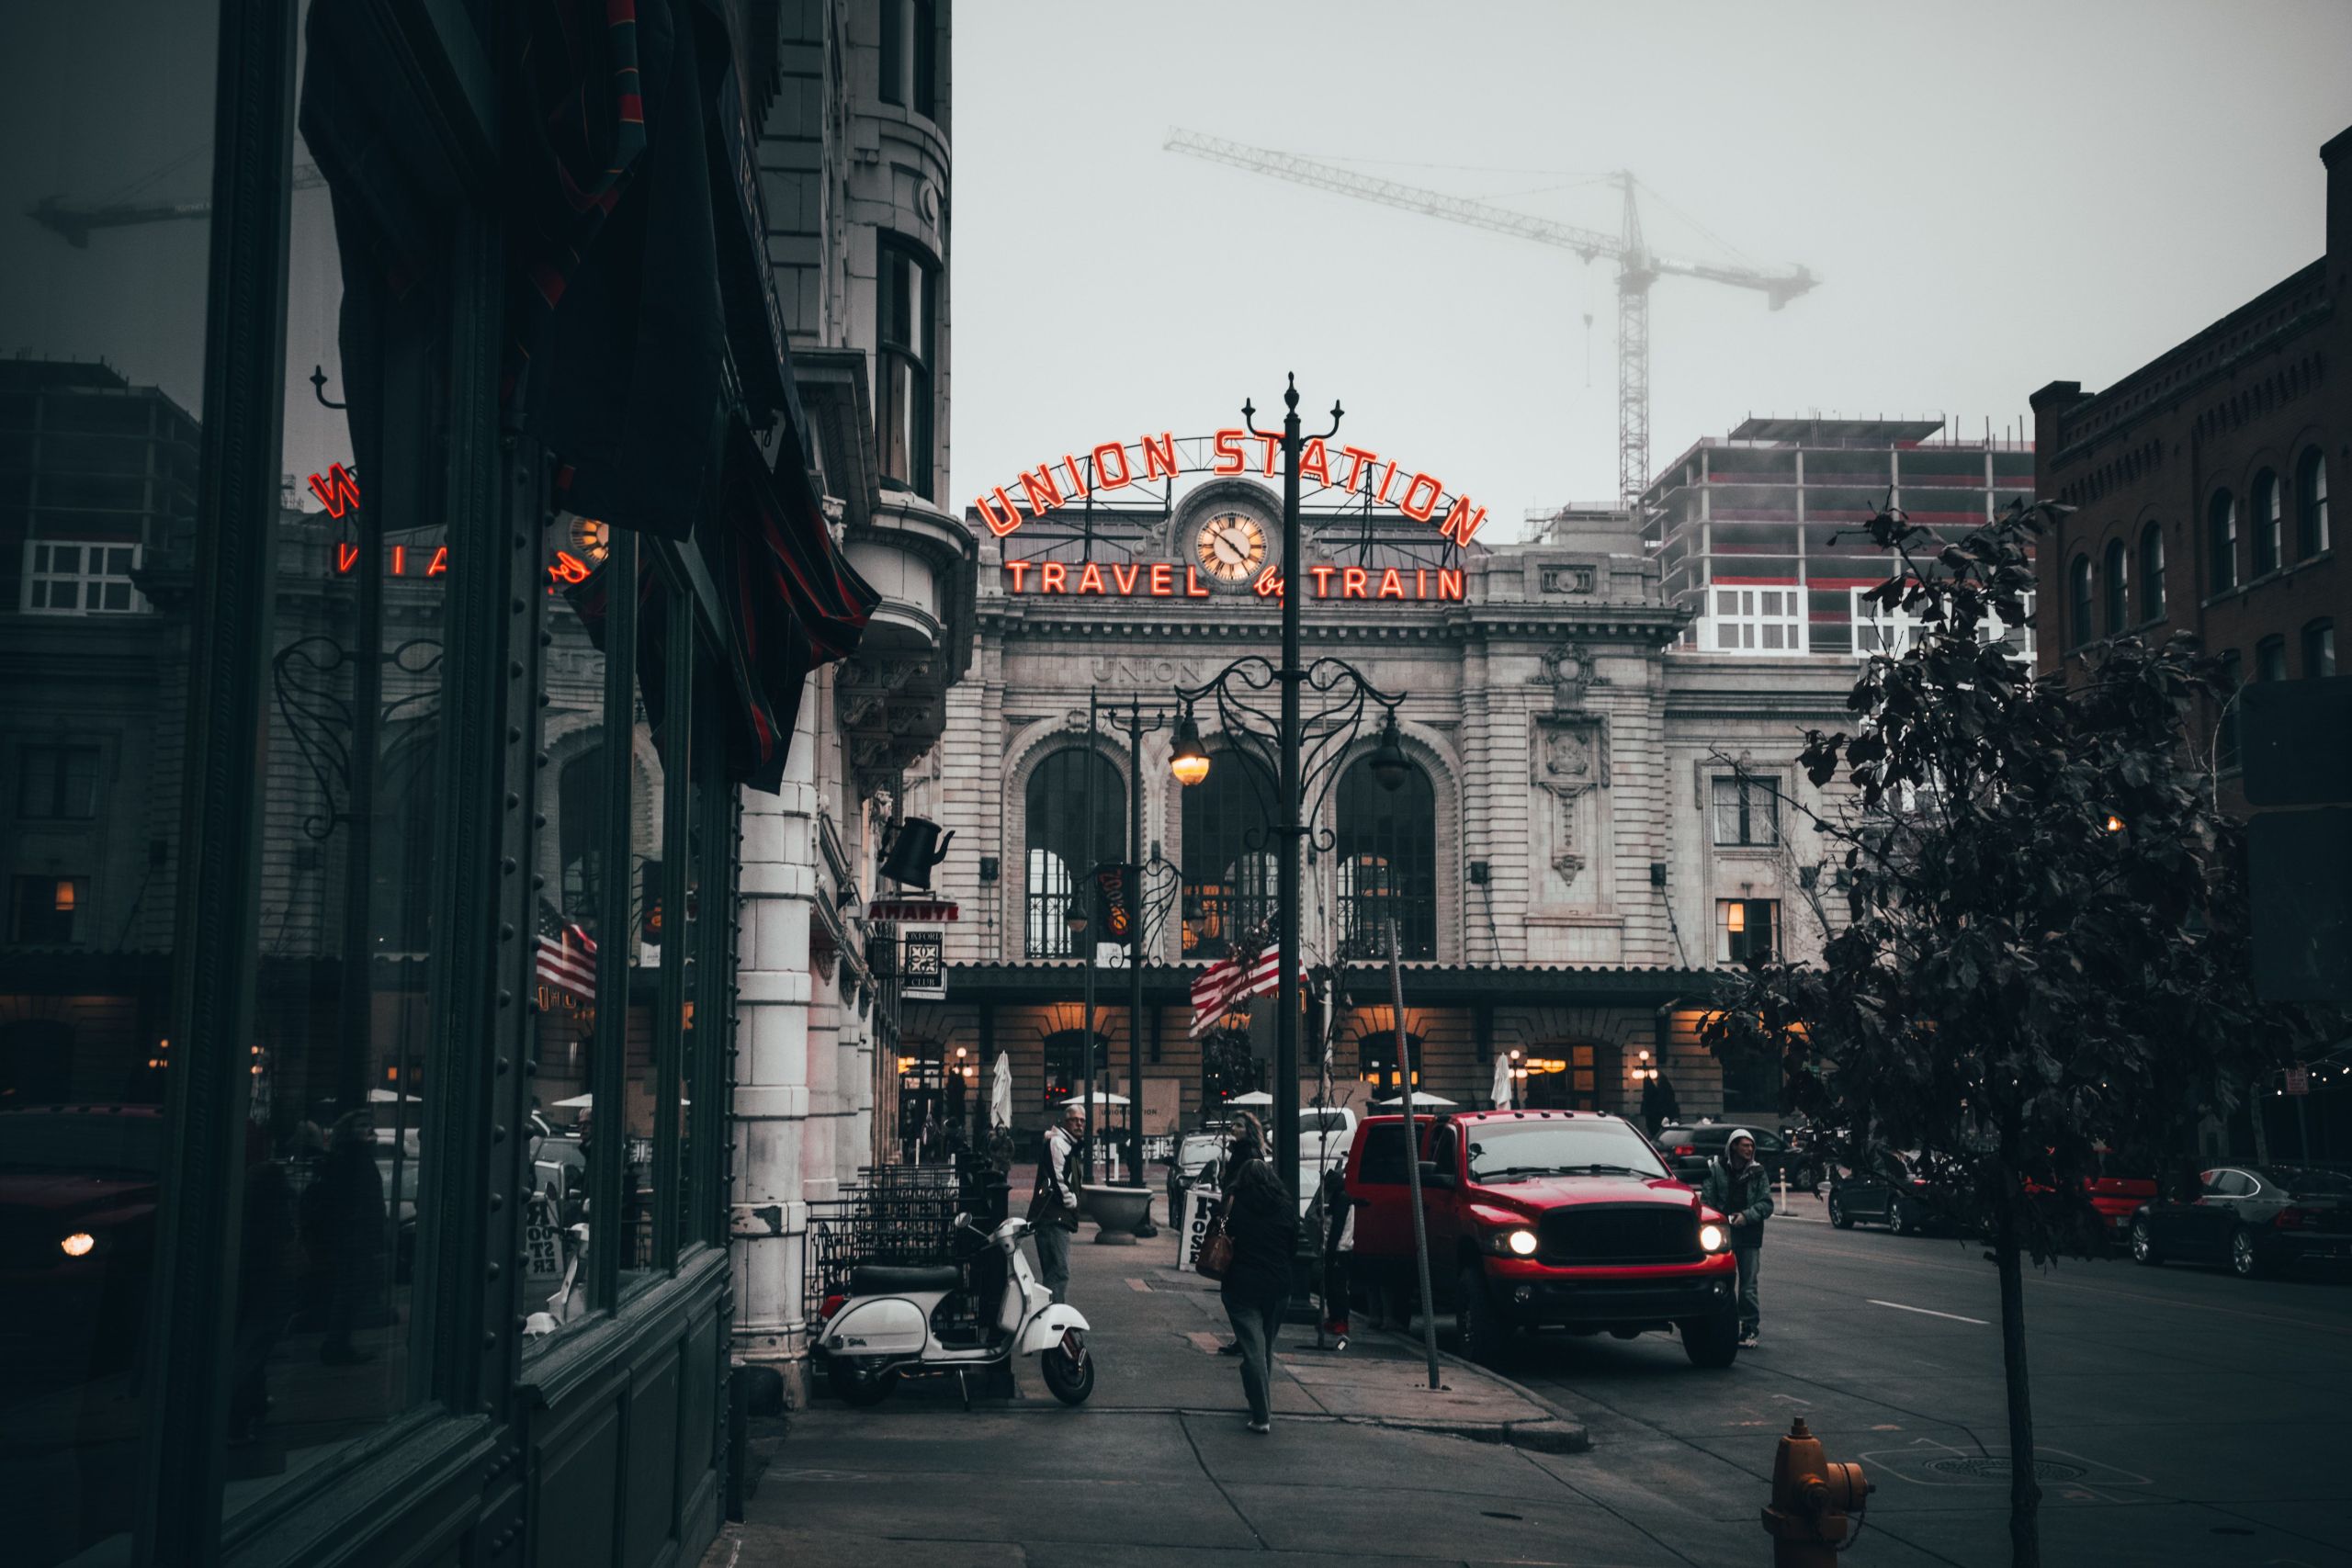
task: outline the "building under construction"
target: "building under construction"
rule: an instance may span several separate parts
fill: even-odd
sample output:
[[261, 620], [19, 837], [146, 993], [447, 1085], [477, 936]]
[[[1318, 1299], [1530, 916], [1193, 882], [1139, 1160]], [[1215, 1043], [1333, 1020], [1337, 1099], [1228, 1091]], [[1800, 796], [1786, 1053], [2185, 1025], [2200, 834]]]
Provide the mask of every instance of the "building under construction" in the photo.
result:
[[[1883, 506], [1900, 505], [1917, 524], [1959, 530], [1984, 521], [2013, 501], [2033, 498], [2034, 457], [2031, 442], [2007, 438], [1958, 439], [1941, 420], [1750, 417], [1724, 437], [1702, 437], [1663, 468], [1641, 498], [1645, 543], [1657, 558], [1668, 597], [1697, 612], [1680, 639], [1684, 651], [1793, 656], [1807, 654], [1852, 657], [1900, 649], [1902, 622], [1859, 604], [1860, 594], [1887, 579], [1888, 560], [1862, 527]], [[2008, 635], [2025, 652], [2030, 633], [2020, 627]]]

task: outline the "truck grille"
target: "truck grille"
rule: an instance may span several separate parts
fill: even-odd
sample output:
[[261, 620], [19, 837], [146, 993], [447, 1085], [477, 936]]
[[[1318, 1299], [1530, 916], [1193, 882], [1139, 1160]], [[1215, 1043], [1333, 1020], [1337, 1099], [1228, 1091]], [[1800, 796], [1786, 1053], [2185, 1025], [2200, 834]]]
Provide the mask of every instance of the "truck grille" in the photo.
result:
[[1701, 1257], [1696, 1213], [1689, 1208], [1653, 1204], [1615, 1207], [1572, 1207], [1552, 1211], [1541, 1217], [1538, 1232], [1544, 1260], [1564, 1264], [1601, 1263], [1661, 1263], [1695, 1261]]

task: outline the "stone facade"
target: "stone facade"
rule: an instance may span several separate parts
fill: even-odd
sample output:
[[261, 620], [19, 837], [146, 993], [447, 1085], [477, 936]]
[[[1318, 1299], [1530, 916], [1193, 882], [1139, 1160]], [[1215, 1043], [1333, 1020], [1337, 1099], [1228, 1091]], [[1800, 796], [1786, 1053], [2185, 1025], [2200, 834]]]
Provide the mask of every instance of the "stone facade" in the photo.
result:
[[883, 596], [856, 657], [809, 677], [779, 794], [744, 794], [734, 1232], [739, 1354], [784, 1365], [797, 1390], [806, 1354], [800, 1250], [809, 1211], [884, 1158], [875, 1101], [898, 1040], [899, 1007], [887, 965], [875, 962], [891, 932], [862, 917], [890, 824], [931, 804], [945, 693], [969, 659], [973, 546], [961, 520], [939, 505], [948, 488], [950, 6], [901, 0], [784, 0], [756, 11], [779, 55], [779, 88], [763, 118], [759, 152], [773, 273], [791, 337], [797, 381], [832, 525], [848, 560]]
[[[1427, 875], [1398, 903], [1401, 928], [1429, 933], [1403, 964], [1408, 1031], [1419, 1040], [1423, 1087], [1464, 1104], [1485, 1104], [1498, 1054], [1519, 1053], [1523, 1101], [1637, 1109], [1643, 1068], [1660, 1064], [1688, 1115], [1726, 1109], [1722, 1070], [1694, 1035], [1713, 968], [1731, 955], [1726, 908], [1776, 922], [1788, 950], [1818, 951], [1833, 878], [1805, 812], [1832, 809], [1795, 766], [1806, 729], [1838, 725], [1854, 671], [1850, 658], [1767, 659], [1675, 651], [1690, 613], [1670, 604], [1633, 516], [1599, 508], [1562, 511], [1527, 544], [1456, 549], [1407, 515], [1333, 505], [1307, 511], [1306, 658], [1340, 658], [1396, 695], [1403, 751], [1428, 785], [1426, 818], [1380, 848], [1349, 821], [1378, 797], [1329, 785], [1310, 755], [1306, 790], [1318, 835], [1306, 874], [1305, 954], [1316, 976], [1308, 1039], [1329, 1040], [1334, 1100], [1368, 1100], [1393, 1026], [1371, 936], [1391, 903], [1349, 897], [1429, 847]], [[1159, 506], [1052, 513], [982, 547], [972, 670], [947, 695], [938, 820], [957, 833], [941, 879], [964, 906], [948, 935], [948, 999], [907, 1007], [901, 1059], [971, 1064], [976, 1104], [1000, 1053], [1013, 1066], [1017, 1130], [1037, 1129], [1068, 1080], [1056, 1053], [1083, 1037], [1084, 965], [1062, 933], [1056, 826], [1036, 817], [1069, 802], [1036, 786], [1057, 755], [1087, 748], [1090, 695], [1106, 710], [1091, 744], [1107, 761], [1124, 825], [1129, 741], [1112, 714], [1174, 716], [1173, 687], [1204, 683], [1238, 655], [1279, 651], [1279, 604], [1247, 581], [1215, 586], [1182, 481]], [[1191, 1123], [1203, 1107], [1204, 1051], [1190, 1032], [1189, 985], [1220, 944], [1204, 897], [1235, 879], [1185, 836], [1231, 830], [1188, 811], [1163, 728], [1141, 740], [1143, 852], [1167, 867], [1145, 875], [1143, 1068], [1146, 1132]], [[1106, 1082], [1126, 1091], [1126, 973], [1096, 972], [1097, 1031], [1110, 1041]], [[1087, 559], [1128, 574], [1166, 561], [1183, 588], [1167, 596], [1075, 590]], [[1758, 785], [1748, 845], [1712, 829], [1715, 783], [1745, 771]], [[1279, 496], [1250, 479], [1219, 479], [1216, 511], [1249, 514], [1278, 544]], [[1777, 1085], [1736, 1084], [1727, 1100], [1741, 1114], [1777, 1110]], [[1440, 568], [1461, 571], [1461, 599], [1418, 595]], [[1375, 712], [1339, 760], [1360, 765], [1374, 745]], [[1212, 754], [1229, 740], [1205, 702], [1194, 713]], [[1045, 560], [1065, 562], [1064, 592], [1036, 592]], [[1767, 831], [1764, 783], [1789, 798]], [[1361, 564], [1365, 592], [1332, 592]], [[1097, 845], [1099, 860], [1125, 860], [1125, 843]]]

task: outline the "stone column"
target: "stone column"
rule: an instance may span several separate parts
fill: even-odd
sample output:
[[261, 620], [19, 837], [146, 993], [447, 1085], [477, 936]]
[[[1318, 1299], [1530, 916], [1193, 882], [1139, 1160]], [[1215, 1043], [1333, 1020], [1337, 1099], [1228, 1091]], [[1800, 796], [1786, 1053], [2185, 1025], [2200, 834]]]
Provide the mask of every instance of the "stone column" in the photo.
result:
[[806, 1343], [801, 1296], [801, 1252], [808, 1210], [803, 1184], [803, 1134], [809, 1111], [810, 919], [816, 891], [815, 702], [803, 702], [780, 794], [744, 793], [740, 883], [742, 909], [738, 996], [740, 1052], [735, 1092], [736, 1184], [731, 1219], [737, 1308], [735, 1348], [747, 1360], [783, 1364], [789, 1398], [805, 1392]]

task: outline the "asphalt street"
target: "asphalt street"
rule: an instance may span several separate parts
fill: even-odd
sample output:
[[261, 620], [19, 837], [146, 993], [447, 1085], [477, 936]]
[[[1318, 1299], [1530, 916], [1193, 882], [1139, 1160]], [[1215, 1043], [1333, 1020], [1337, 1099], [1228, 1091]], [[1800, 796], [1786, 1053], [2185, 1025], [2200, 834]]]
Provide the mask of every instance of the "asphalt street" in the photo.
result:
[[[1860, 1226], [1841, 1233], [1818, 1221], [1819, 1206], [1800, 1199], [1770, 1225], [1762, 1279], [1763, 1341], [1725, 1375], [1694, 1373], [1671, 1337], [1542, 1339], [1527, 1344], [1510, 1375], [1571, 1407], [1591, 1430], [1592, 1450], [1559, 1466], [1569, 1485], [1670, 1550], [1702, 1518], [1754, 1516], [1756, 1481], [1769, 1478], [1776, 1436], [1802, 1415], [1836, 1460], [1861, 1460], [1878, 1486], [1853, 1562], [2007, 1562], [2007, 1438], [1996, 1276], [1980, 1246]], [[2184, 1264], [2144, 1269], [2122, 1258], [2066, 1262], [2029, 1279], [2027, 1315], [2047, 1562], [2176, 1568], [2352, 1562], [2352, 1287], [2341, 1276], [2244, 1280]]]

